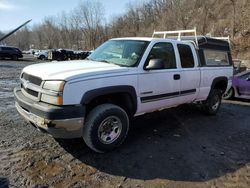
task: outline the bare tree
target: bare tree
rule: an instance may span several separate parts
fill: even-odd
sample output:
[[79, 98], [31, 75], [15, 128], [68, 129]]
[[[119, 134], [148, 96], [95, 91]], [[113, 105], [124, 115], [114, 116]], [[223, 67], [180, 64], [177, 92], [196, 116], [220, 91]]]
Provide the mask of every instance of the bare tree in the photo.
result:
[[232, 15], [233, 13], [232, 17], [233, 17], [232, 21], [233, 19], [232, 28], [232, 38], [234, 38], [235, 34], [235, 29], [236, 31], [235, 27], [236, 23], [236, 0], [229, 0], [231, 3], [233, 10]]
[[86, 1], [81, 1], [77, 8], [75, 10], [75, 18], [77, 18], [79, 22], [79, 24], [84, 35], [84, 40], [86, 49], [88, 46], [91, 50], [92, 49], [96, 48], [99, 42], [97, 39], [98, 37], [98, 33], [102, 24], [105, 21], [103, 20], [104, 14], [104, 9], [102, 4], [98, 1], [93, 0], [95, 1], [84, 0]]
[[[181, 0], [149, 0], [142, 3], [128, 4], [126, 14], [115, 17], [107, 24], [104, 18], [104, 9], [102, 4], [96, 0], [82, 0], [74, 10], [69, 12], [64, 12], [58, 17], [46, 17], [43, 22], [30, 28], [25, 28], [8, 39], [7, 43], [11, 45], [16, 45], [22, 48], [27, 48], [32, 45], [37, 48], [63, 48], [84, 49], [88, 50], [95, 49], [99, 44], [112, 37], [141, 36], [151, 36], [154, 30], [165, 30], [188, 29], [196, 26], [199, 33], [203, 34], [210, 33], [217, 35], [221, 35], [231, 32], [232, 37], [237, 38], [241, 34], [247, 37], [250, 32], [250, 13], [250, 0], [242, 0], [238, 1], [234, 0]], [[231, 6], [233, 11], [228, 11]]]

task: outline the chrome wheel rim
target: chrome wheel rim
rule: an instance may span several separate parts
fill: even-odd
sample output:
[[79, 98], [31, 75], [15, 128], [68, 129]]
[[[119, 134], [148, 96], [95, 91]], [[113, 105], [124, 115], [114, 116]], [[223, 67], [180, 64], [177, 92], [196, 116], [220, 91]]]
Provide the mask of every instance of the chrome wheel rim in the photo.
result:
[[228, 92], [227, 92], [223, 95], [223, 99], [224, 97], [226, 99], [231, 97], [232, 95], [233, 90], [231, 89], [229, 89]]
[[114, 116], [110, 116], [106, 118], [101, 122], [101, 123], [98, 129], [98, 137], [100, 141], [104, 144], [110, 144], [117, 140], [118, 137], [120, 136], [122, 128], [122, 124], [120, 119], [118, 117]]
[[220, 100], [219, 96], [216, 95], [214, 98], [212, 105], [212, 108], [215, 112], [217, 110], [220, 104]]

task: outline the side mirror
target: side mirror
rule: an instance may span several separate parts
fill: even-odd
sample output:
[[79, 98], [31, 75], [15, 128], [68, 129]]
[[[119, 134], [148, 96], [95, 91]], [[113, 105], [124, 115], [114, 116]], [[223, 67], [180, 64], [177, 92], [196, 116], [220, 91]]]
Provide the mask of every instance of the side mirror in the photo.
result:
[[151, 59], [146, 67], [146, 70], [154, 70], [163, 69], [164, 67], [163, 60], [161, 59]]

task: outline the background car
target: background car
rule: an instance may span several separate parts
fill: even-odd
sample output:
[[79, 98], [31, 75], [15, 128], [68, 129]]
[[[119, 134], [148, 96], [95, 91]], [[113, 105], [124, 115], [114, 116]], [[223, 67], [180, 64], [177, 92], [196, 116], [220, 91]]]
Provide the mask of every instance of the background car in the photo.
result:
[[247, 70], [247, 66], [241, 61], [243, 60], [237, 59], [233, 59], [234, 69], [234, 74], [237, 74], [243, 72]]
[[42, 50], [34, 53], [34, 57], [38, 58], [36, 59], [47, 60], [48, 58], [48, 50]]
[[84, 59], [88, 57], [91, 53], [90, 51], [74, 51], [75, 59]]
[[4, 46], [0, 46], [0, 59], [9, 58], [14, 60], [18, 60], [18, 58], [22, 58], [23, 56], [21, 51], [19, 51], [21, 50], [15, 47]]
[[232, 80], [232, 86], [228, 91], [223, 97], [225, 99], [229, 99], [235, 97], [237, 98], [250, 99], [250, 70], [243, 72], [234, 76]]

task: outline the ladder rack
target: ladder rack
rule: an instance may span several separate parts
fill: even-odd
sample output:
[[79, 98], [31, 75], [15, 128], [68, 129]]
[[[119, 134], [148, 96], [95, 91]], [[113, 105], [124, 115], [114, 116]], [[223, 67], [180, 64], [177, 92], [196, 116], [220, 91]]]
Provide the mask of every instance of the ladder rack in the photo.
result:
[[[196, 27], [193, 29], [189, 30], [185, 30], [169, 31], [154, 31], [154, 32], [152, 36], [153, 39], [155, 35], [163, 35], [163, 38], [168, 38], [166, 37], [170, 35], [178, 38], [177, 39], [177, 40], [181, 41], [181, 36], [184, 34], [190, 33], [189, 34], [193, 33], [193, 35], [195, 38], [195, 43], [198, 48], [198, 41]], [[177, 34], [177, 36], [175, 35], [173, 34]]]

